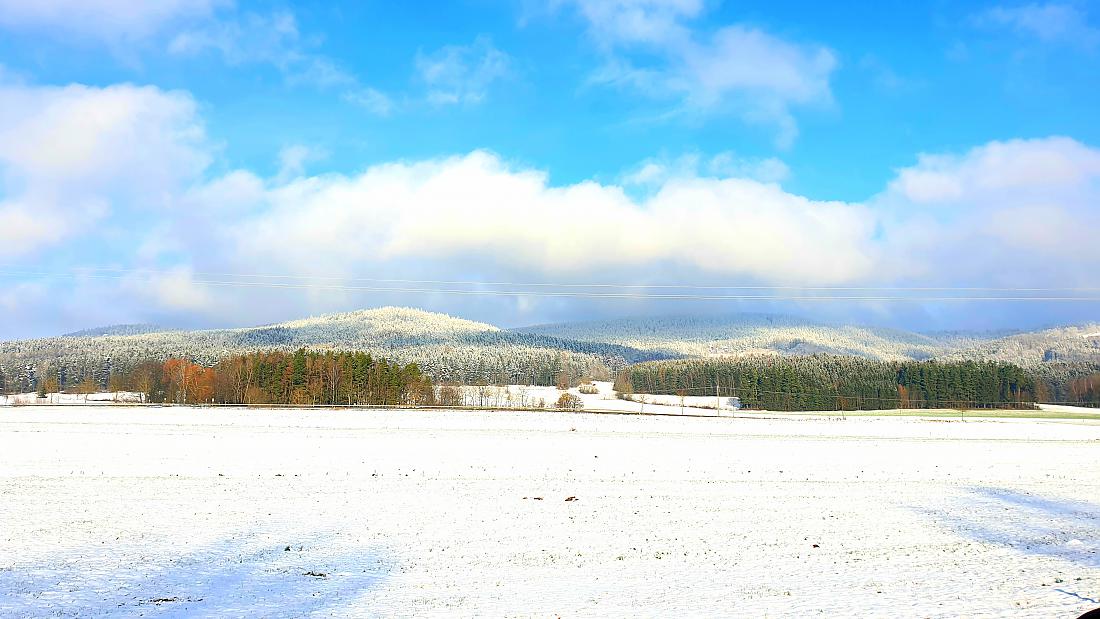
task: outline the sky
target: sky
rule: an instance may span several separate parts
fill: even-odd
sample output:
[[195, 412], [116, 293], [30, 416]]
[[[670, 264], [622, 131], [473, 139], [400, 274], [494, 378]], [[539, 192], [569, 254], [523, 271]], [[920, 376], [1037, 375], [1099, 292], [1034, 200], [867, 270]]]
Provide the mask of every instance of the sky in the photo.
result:
[[[42, 336], [107, 324], [148, 323], [188, 327], [242, 326], [382, 305], [416, 306], [506, 326], [640, 314], [760, 311], [924, 330], [1028, 328], [1100, 320], [1098, 301], [943, 301], [942, 296], [1098, 297], [1100, 266], [1100, 9], [1087, 2], [770, 2], [702, 0], [457, 0], [453, 2], [248, 2], [244, 0], [0, 0], [0, 339]], [[792, 300], [841, 294], [912, 297], [906, 300]], [[590, 293], [679, 295], [677, 299], [592, 297]], [[520, 295], [441, 293], [438, 289], [540, 292]], [[777, 296], [781, 299], [698, 299], [747, 295]]]

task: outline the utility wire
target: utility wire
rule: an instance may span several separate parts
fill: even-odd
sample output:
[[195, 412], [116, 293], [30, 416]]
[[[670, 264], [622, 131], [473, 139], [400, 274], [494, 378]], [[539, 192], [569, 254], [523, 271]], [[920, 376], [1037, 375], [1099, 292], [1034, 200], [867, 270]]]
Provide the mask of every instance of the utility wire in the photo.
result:
[[[188, 274], [204, 277], [220, 277], [254, 279], [307, 280], [318, 280], [354, 282], [489, 286], [573, 288], [596, 288], [722, 290], [859, 291], [908, 291], [925, 292], [948, 291], [981, 292], [1099, 292], [1100, 287], [1050, 287], [904, 286], [814, 286], [792, 285], [748, 285], [599, 283], [525, 282], [470, 280], [377, 278], [320, 275], [304, 275], [261, 273], [240, 273], [195, 271]], [[15, 270], [0, 271], [0, 276], [9, 275], [16, 276], [77, 277], [91, 272], [158, 275], [178, 275], [178, 271], [147, 268], [98, 267], [80, 267], [65, 271]], [[0, 269], [7, 268], [0, 264]]]
[[[741, 294], [713, 294], [567, 291], [489, 290], [395, 286], [357, 286], [337, 284], [291, 283], [260, 281], [193, 279], [188, 283], [206, 286], [269, 289], [428, 294], [470, 296], [531, 297], [662, 300], [757, 301], [814, 301], [901, 302], [943, 302], [954, 301], [977, 302], [999, 301], [1016, 302], [1100, 302], [1100, 296], [1000, 296], [927, 296], [849, 295]], [[123, 280], [128, 278], [124, 275], [13, 271], [0, 271], [0, 276], [29, 276], [105, 280]], [[779, 290], [892, 290], [868, 288], [775, 288]], [[1006, 289], [996, 291], [1013, 292], [1039, 291], [1040, 289]], [[774, 289], [767, 287], [730, 287], [727, 289]], [[1046, 289], [1050, 291], [1079, 291], [1075, 289]], [[484, 284], [484, 282], [463, 282], [467, 284]], [[942, 288], [938, 290], [967, 290]]]

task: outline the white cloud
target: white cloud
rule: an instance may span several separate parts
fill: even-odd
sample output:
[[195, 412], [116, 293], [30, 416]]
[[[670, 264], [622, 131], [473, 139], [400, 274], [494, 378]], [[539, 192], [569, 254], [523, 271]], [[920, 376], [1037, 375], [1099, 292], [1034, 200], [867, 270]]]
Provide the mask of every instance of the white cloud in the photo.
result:
[[172, 53], [183, 55], [195, 55], [214, 50], [230, 65], [265, 64], [273, 65], [282, 73], [290, 84], [305, 84], [323, 88], [334, 87], [358, 87], [358, 79], [342, 68], [332, 59], [309, 50], [310, 45], [302, 37], [294, 14], [288, 11], [280, 11], [268, 15], [252, 13], [210, 21], [197, 28], [181, 32], [172, 39], [168, 48]]
[[917, 165], [901, 170], [885, 192], [870, 202], [881, 214], [885, 242], [889, 242], [895, 262], [916, 266], [923, 277], [1009, 285], [1095, 285], [1092, 275], [1100, 269], [1100, 248], [1094, 233], [1100, 226], [1100, 150], [1063, 137], [992, 142], [959, 155], [920, 155]]
[[655, 194], [641, 201], [632, 200], [619, 186], [585, 182], [559, 187], [552, 186], [542, 171], [512, 168], [491, 153], [475, 152], [462, 157], [372, 167], [360, 175], [303, 178], [269, 190], [269, 207], [230, 233], [238, 258], [292, 269], [308, 261], [310, 267], [343, 272], [358, 267], [367, 272], [404, 261], [435, 260], [454, 265], [504, 261], [533, 275], [582, 274], [608, 269], [641, 268], [671, 264], [690, 271], [783, 281], [846, 281], [863, 275], [872, 262], [866, 251], [871, 232], [863, 207], [833, 202], [816, 202], [785, 193], [776, 186], [743, 179], [667, 177]]
[[[210, 258], [242, 270], [261, 268], [282, 273], [396, 277], [419, 274], [437, 278], [517, 278], [521, 280], [635, 280], [640, 273], [665, 273], [679, 281], [829, 285], [1083, 285], [1100, 267], [1100, 249], [1091, 237], [1100, 226], [1100, 151], [1066, 138], [991, 143], [959, 155], [923, 155], [913, 167], [903, 169], [883, 192], [864, 204], [814, 200], [785, 191], [775, 183], [746, 178], [746, 172], [776, 166], [770, 173], [782, 176], [780, 162], [741, 160], [729, 154], [648, 160], [617, 185], [588, 181], [554, 186], [542, 170], [512, 166], [494, 154], [478, 151], [459, 157], [375, 165], [358, 175], [316, 175], [268, 185], [250, 215], [216, 226], [221, 254]], [[649, 191], [635, 198], [628, 188], [642, 183]]]
[[488, 37], [478, 36], [472, 44], [464, 46], [450, 45], [428, 54], [421, 53], [417, 55], [415, 63], [419, 78], [428, 88], [427, 99], [436, 104], [479, 103], [485, 99], [493, 83], [511, 75], [511, 60], [508, 55], [494, 47]]
[[[545, 170], [512, 164], [483, 150], [455, 157], [377, 164], [355, 174], [309, 174], [304, 163], [317, 157], [311, 149], [289, 147], [280, 154], [282, 172], [265, 179], [245, 169], [208, 177], [216, 150], [206, 139], [192, 99], [186, 94], [121, 84], [110, 88], [5, 86], [0, 93], [0, 197], [0, 252], [6, 261], [44, 269], [51, 262], [169, 269], [166, 277], [91, 282], [82, 290], [118, 322], [168, 315], [243, 322], [355, 306], [365, 299], [335, 294], [204, 287], [194, 273], [215, 272], [362, 277], [407, 277], [531, 281], [662, 281], [778, 284], [1084, 286], [1100, 271], [1100, 209], [1100, 150], [1065, 137], [992, 142], [959, 154], [924, 154], [865, 204], [817, 200], [786, 191], [778, 183], [789, 173], [781, 161], [748, 159], [728, 153], [649, 159], [617, 183], [587, 181], [554, 185]], [[50, 316], [57, 296], [28, 293], [25, 300], [7, 295], [5, 303], [23, 304], [7, 316], [31, 316], [25, 304], [40, 303], [41, 316]], [[386, 303], [423, 304], [424, 296], [388, 295]], [[435, 300], [436, 309], [454, 308], [456, 300]]]
[[[20, 200], [0, 200], [0, 230], [3, 230], [3, 241], [0, 245], [0, 257], [5, 258], [25, 254], [40, 246], [56, 243], [69, 233], [69, 222], [54, 210], [35, 208]], [[94, 213], [80, 212], [80, 218], [86, 220], [94, 219]]]
[[0, 118], [0, 161], [7, 174], [28, 185], [48, 184], [53, 187], [75, 185], [81, 188], [108, 188], [150, 195], [165, 187], [193, 177], [209, 163], [209, 156], [203, 149], [205, 134], [193, 100], [187, 93], [166, 92], [153, 87], [122, 85], [103, 88], [72, 85], [63, 87], [0, 87], [0, 106], [6, 111]]
[[[266, 186], [264, 180], [252, 173], [244, 170], [235, 170], [213, 180], [195, 185], [187, 189], [173, 207], [175, 211], [207, 213], [217, 217], [237, 216], [250, 211], [261, 205]], [[300, 174], [283, 174], [284, 170], [280, 170], [280, 174], [275, 178], [291, 178]]]
[[229, 4], [228, 0], [0, 0], [0, 25], [7, 28], [45, 30], [77, 35], [114, 44], [118, 38], [133, 40], [145, 38], [156, 33], [166, 26], [183, 19], [208, 17], [219, 7]]
[[754, 27], [734, 23], [710, 32], [690, 28], [689, 22], [703, 13], [704, 3], [694, 0], [573, 0], [578, 11], [588, 23], [592, 37], [608, 56], [606, 64], [594, 74], [591, 81], [631, 87], [657, 99], [675, 98], [679, 103], [673, 115], [734, 114], [751, 123], [771, 125], [777, 129], [777, 144], [788, 146], [797, 135], [797, 127], [791, 107], [831, 103], [830, 77], [838, 64], [834, 53], [826, 47], [791, 42]]
[[709, 157], [696, 153], [685, 154], [675, 158], [649, 158], [622, 176], [622, 180], [625, 186], [638, 186], [652, 188], [659, 188], [672, 179], [699, 176], [707, 176], [721, 178], [740, 178], [766, 183], [778, 183], [789, 177], [790, 170], [784, 162], [774, 157], [764, 158], [754, 158], [740, 157], [728, 150]]
[[277, 181], [303, 176], [305, 170], [306, 163], [324, 160], [328, 154], [322, 149], [299, 144], [287, 146], [280, 150], [278, 158], [280, 166], [276, 177]]
[[700, 16], [705, 8], [703, 0], [550, 0], [553, 7], [572, 3], [591, 26], [599, 44], [606, 45], [644, 43], [661, 43], [685, 38], [689, 35], [682, 21]]
[[[377, 115], [388, 115], [394, 107], [390, 98], [376, 89], [363, 85], [358, 77], [336, 60], [319, 52], [321, 38], [301, 32], [295, 14], [288, 10], [277, 10], [270, 13], [237, 12], [233, 0], [0, 0], [0, 27], [21, 30], [35, 30], [68, 41], [73, 33], [100, 41], [119, 56], [137, 64], [142, 53], [154, 47], [164, 49], [170, 54], [181, 58], [215, 54], [230, 67], [268, 65], [279, 71], [287, 85], [339, 90], [343, 99]], [[0, 80], [12, 81], [1, 65]]]
[[343, 96], [344, 100], [361, 107], [371, 113], [378, 116], [389, 116], [394, 109], [395, 105], [391, 97], [373, 88], [367, 87], [363, 87], [346, 91]]
[[120, 282], [120, 288], [133, 297], [147, 302], [156, 307], [171, 308], [176, 311], [201, 313], [215, 308], [214, 296], [209, 288], [196, 282], [192, 270], [186, 266], [179, 266], [163, 271], [127, 274]]
[[3, 254], [18, 255], [61, 240], [121, 208], [154, 209], [167, 205], [178, 192], [195, 181], [211, 159], [202, 124], [197, 117], [194, 103], [188, 94], [127, 85], [98, 88], [75, 85], [63, 87], [15, 86], [0, 86], [0, 154], [0, 171], [3, 181], [0, 203], [0, 220], [6, 224], [3, 229], [17, 233], [19, 240], [3, 244]]
[[1075, 193], [1094, 184], [1100, 173], [1100, 152], [1069, 138], [1056, 137], [1036, 140], [995, 141], [974, 149], [963, 155], [920, 155], [916, 166], [901, 170], [891, 185], [891, 191], [916, 204], [955, 204], [960, 200], [980, 195], [984, 201], [1033, 199], [1053, 196], [1063, 199], [1069, 196], [1065, 192]]
[[316, 37], [303, 36], [293, 13], [285, 10], [269, 14], [248, 13], [209, 21], [194, 28], [178, 33], [167, 46], [171, 53], [183, 56], [194, 56], [209, 52], [216, 52], [230, 66], [257, 65], [270, 65], [282, 73], [287, 84], [293, 86], [304, 85], [322, 89], [339, 89], [342, 99], [378, 116], [387, 116], [396, 108], [391, 98], [377, 89], [363, 85], [358, 77], [335, 60], [316, 51], [318, 43]]
[[1086, 13], [1074, 5], [1058, 3], [1032, 3], [1013, 6], [1000, 6], [994, 7], [976, 16], [975, 21], [981, 25], [1006, 27], [1020, 34], [1030, 36], [1046, 43], [1060, 43], [1084, 47], [1093, 47], [1100, 43], [1100, 29], [1089, 24]]
[[766, 183], [778, 183], [788, 178], [790, 174], [790, 169], [783, 161], [773, 157], [759, 159], [738, 157], [731, 152], [727, 151], [715, 155], [706, 165], [706, 171], [710, 174], [727, 177], [743, 177]]

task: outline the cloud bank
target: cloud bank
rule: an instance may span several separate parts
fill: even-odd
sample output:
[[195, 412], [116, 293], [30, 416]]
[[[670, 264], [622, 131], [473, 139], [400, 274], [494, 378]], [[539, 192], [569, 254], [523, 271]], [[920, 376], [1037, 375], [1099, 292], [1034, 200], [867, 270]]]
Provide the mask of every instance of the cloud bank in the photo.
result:
[[[11, 269], [66, 269], [89, 262], [126, 269], [155, 269], [157, 273], [127, 273], [120, 278], [48, 281], [10, 276], [1, 302], [12, 317], [1, 336], [10, 337], [53, 326], [77, 327], [106, 322], [187, 319], [200, 322], [245, 323], [381, 303], [405, 303], [464, 313], [469, 302], [441, 296], [215, 288], [199, 284], [210, 273], [257, 273], [334, 278], [354, 277], [532, 281], [797, 285], [920, 285], [1087, 286], [1100, 268], [1100, 246], [1093, 237], [1100, 224], [1100, 149], [1063, 137], [989, 142], [962, 153], [920, 154], [876, 195], [857, 203], [821, 200], [789, 192], [780, 184], [788, 172], [778, 160], [743, 161], [731, 154], [644, 162], [617, 182], [554, 183], [547, 172], [484, 150], [426, 160], [379, 163], [350, 174], [307, 174], [304, 163], [319, 156], [299, 146], [279, 152], [280, 172], [270, 177], [217, 164], [220, 150], [207, 137], [196, 104], [188, 94], [132, 85], [48, 87], [9, 85], [0, 88], [0, 107], [10, 112], [0, 119], [0, 224], [6, 235], [0, 254]], [[547, 312], [586, 312], [584, 301], [526, 299], [503, 306], [519, 322], [547, 317]]]
[[0, 258], [28, 255], [109, 224], [113, 214], [160, 209], [197, 180], [214, 156], [189, 94], [128, 85], [99, 88], [74, 85], [65, 87], [0, 86], [0, 173], [4, 182], [0, 194], [0, 227], [8, 237], [0, 246]]

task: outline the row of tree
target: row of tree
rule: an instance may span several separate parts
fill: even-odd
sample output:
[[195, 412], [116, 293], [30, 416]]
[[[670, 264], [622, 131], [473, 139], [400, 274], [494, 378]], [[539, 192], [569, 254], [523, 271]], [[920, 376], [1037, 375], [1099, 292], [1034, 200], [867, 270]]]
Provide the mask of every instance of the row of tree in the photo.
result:
[[264, 352], [230, 356], [209, 368], [185, 359], [173, 358], [163, 363], [145, 362], [128, 371], [115, 374], [111, 380], [112, 386], [119, 390], [139, 392], [150, 402], [191, 403], [318, 405], [397, 405], [434, 403], [435, 393], [430, 382], [415, 364], [400, 365], [362, 352], [315, 352], [300, 350], [292, 353]]
[[959, 408], [1030, 407], [1048, 397], [1046, 384], [1016, 365], [988, 362], [886, 362], [846, 356], [815, 355], [800, 357], [766, 356], [718, 359], [661, 361], [637, 364], [617, 373], [616, 390], [627, 393], [736, 396], [744, 407], [782, 411], [805, 410], [863, 410], [905, 408]]
[[104, 388], [111, 373], [128, 373], [144, 361], [183, 358], [210, 367], [228, 357], [263, 350], [291, 354], [300, 349], [319, 351], [360, 351], [403, 364], [414, 363], [435, 382], [472, 385], [499, 384], [554, 385], [563, 374], [574, 385], [589, 377], [609, 381], [614, 372], [633, 362], [668, 358], [667, 354], [598, 342], [577, 342], [546, 335], [499, 330], [493, 326], [422, 311], [397, 307], [325, 316], [276, 325], [244, 329], [220, 329], [193, 331], [163, 330], [133, 325], [103, 328], [60, 337], [0, 342], [0, 367], [10, 368], [9, 391], [33, 391], [37, 382], [24, 369], [30, 366], [40, 379], [48, 375], [56, 376], [64, 390], [71, 390], [90, 376]]
[[[849, 356], [816, 355], [799, 357], [752, 357], [659, 361], [633, 365], [616, 374], [616, 387], [620, 392], [738, 397], [744, 407], [777, 410], [855, 410], [862, 409], [1018, 407], [1053, 401], [1100, 406], [1100, 371], [1090, 366], [1045, 366], [1025, 370], [1013, 364], [969, 361], [884, 362]], [[78, 374], [54, 368], [0, 366], [0, 393], [37, 391], [42, 394], [60, 391], [87, 393], [106, 390], [140, 392], [150, 402], [321, 405], [354, 405], [451, 404], [447, 389], [437, 390], [417, 364], [399, 364], [362, 352], [319, 352], [302, 349], [292, 352], [274, 351], [232, 355], [208, 367], [180, 357], [162, 362], [148, 361], [123, 368], [107, 364], [107, 370]], [[547, 378], [564, 390], [573, 379], [559, 367], [557, 376]]]
[[1092, 406], [1100, 406], [1100, 372], [1070, 380], [1067, 389], [1067, 401], [1084, 404]]
[[[374, 358], [382, 357], [403, 365], [415, 364], [421, 372], [437, 383], [476, 385], [517, 384], [546, 386], [564, 384], [574, 386], [588, 380], [612, 380], [612, 367], [621, 368], [627, 364], [621, 360], [605, 360], [593, 354], [512, 346], [494, 350], [488, 347], [472, 348], [467, 346], [444, 348], [413, 347], [408, 349], [373, 351]], [[254, 355], [256, 351], [229, 353], [217, 357], [197, 356], [178, 350], [167, 354], [154, 350], [141, 357], [124, 356], [114, 357], [92, 354], [82, 355], [58, 352], [54, 355], [34, 360], [22, 359], [15, 363], [4, 360], [4, 355], [0, 353], [0, 393], [25, 393], [44, 390], [72, 392], [90, 388], [94, 391], [115, 391], [110, 381], [134, 372], [149, 361], [162, 362], [168, 359], [187, 359], [204, 366], [212, 367], [233, 356]], [[294, 354], [298, 349], [261, 349], [288, 355]], [[324, 354], [334, 349], [318, 350], [305, 347], [306, 351]], [[366, 354], [372, 351], [360, 350]]]

